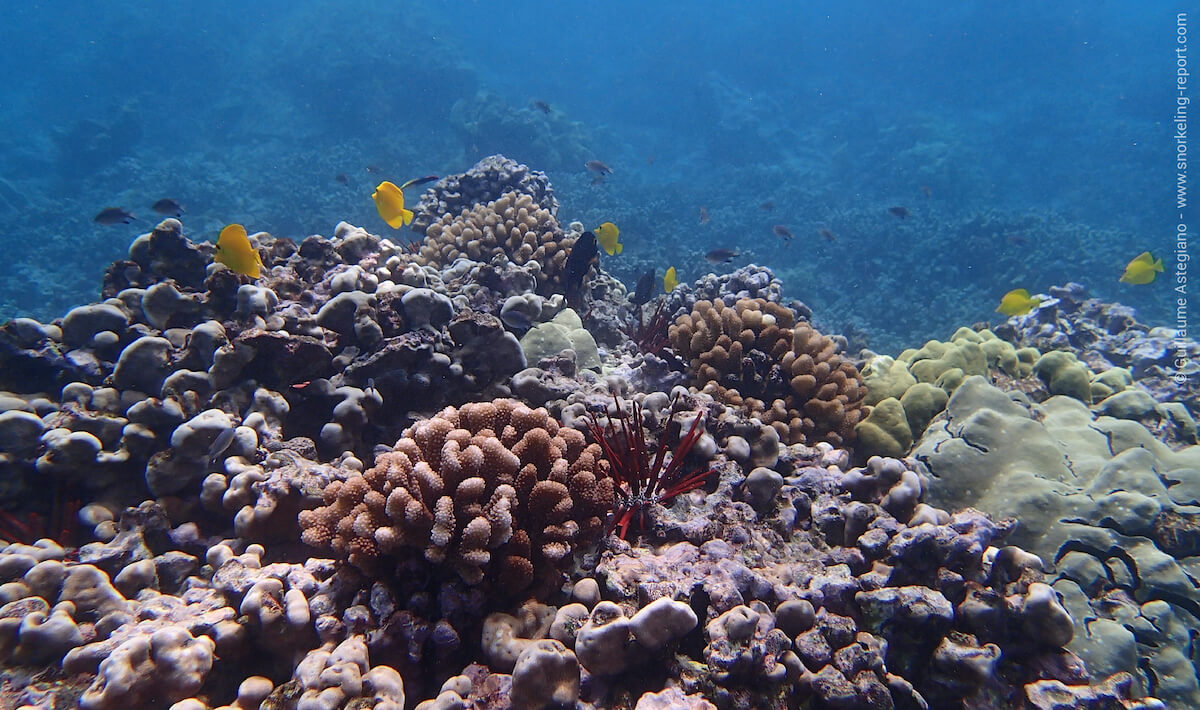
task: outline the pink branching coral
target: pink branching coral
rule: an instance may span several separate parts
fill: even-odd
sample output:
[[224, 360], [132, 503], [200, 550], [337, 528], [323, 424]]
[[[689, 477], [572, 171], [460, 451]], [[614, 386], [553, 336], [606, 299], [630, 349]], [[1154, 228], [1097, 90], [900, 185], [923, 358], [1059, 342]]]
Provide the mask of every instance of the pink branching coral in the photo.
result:
[[615, 484], [614, 512], [610, 527], [623, 540], [636, 520], [638, 528], [645, 529], [650, 507], [702, 486], [714, 470], [706, 469], [685, 473], [685, 459], [703, 433], [699, 426], [703, 415], [699, 412], [668, 458], [668, 447], [666, 430], [659, 433], [657, 446], [652, 450], [647, 441], [640, 407], [637, 402], [632, 403], [632, 414], [624, 410], [617, 401], [616, 424], [611, 416], [603, 428], [593, 415], [587, 424], [610, 466], [610, 474]]

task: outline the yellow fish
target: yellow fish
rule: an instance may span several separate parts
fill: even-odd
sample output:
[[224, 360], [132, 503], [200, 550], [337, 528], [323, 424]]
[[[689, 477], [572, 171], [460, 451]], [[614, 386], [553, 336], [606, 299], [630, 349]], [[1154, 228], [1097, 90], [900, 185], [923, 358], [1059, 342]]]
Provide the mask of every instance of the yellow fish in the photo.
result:
[[1006, 316], [1018, 316], [1027, 314], [1036, 306], [1040, 303], [1040, 299], [1030, 296], [1027, 290], [1022, 288], [1011, 290], [1003, 296], [1000, 304], [996, 311]]
[[413, 221], [413, 212], [405, 208], [404, 195], [402, 189], [389, 181], [382, 181], [371, 195], [380, 216], [394, 229], [399, 229]]
[[603, 222], [596, 230], [597, 240], [600, 245], [609, 256], [619, 255], [623, 250], [623, 245], [618, 242], [619, 234], [619, 230], [616, 225], [611, 222]]
[[264, 265], [259, 254], [253, 247], [248, 238], [247, 231], [242, 224], [230, 224], [221, 231], [216, 246], [214, 261], [222, 264], [240, 274], [254, 278], [259, 278]]
[[1154, 259], [1149, 252], [1144, 252], [1132, 260], [1126, 267], [1119, 281], [1132, 284], [1147, 284], [1154, 281], [1157, 273], [1163, 272], [1163, 264], [1161, 259]]
[[678, 284], [677, 273], [675, 267], [672, 266], [667, 269], [664, 275], [664, 291], [668, 293], [672, 292]]

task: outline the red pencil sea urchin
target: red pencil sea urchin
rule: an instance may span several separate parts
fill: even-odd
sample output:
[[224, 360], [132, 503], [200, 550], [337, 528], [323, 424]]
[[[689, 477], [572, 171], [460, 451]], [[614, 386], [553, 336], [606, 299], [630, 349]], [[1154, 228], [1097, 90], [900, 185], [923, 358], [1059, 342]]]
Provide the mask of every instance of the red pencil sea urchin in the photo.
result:
[[614, 397], [617, 405], [616, 425], [612, 416], [602, 428], [593, 414], [586, 423], [611, 467], [611, 474], [616, 484], [612, 527], [623, 540], [636, 519], [639, 527], [645, 528], [650, 507], [701, 486], [713, 472], [711, 468], [685, 474], [684, 463], [686, 457], [702, 434], [699, 427], [703, 414], [699, 412], [668, 458], [667, 431], [660, 432], [653, 454], [647, 442], [641, 409], [637, 402], [632, 402], [632, 413], [625, 411]]
[[651, 315], [649, 321], [643, 321], [641, 315], [641, 308], [638, 309], [638, 319], [636, 325], [628, 326], [624, 329], [625, 333], [635, 344], [641, 353], [658, 355], [670, 345], [668, 334], [670, 322], [665, 300], [660, 300]]

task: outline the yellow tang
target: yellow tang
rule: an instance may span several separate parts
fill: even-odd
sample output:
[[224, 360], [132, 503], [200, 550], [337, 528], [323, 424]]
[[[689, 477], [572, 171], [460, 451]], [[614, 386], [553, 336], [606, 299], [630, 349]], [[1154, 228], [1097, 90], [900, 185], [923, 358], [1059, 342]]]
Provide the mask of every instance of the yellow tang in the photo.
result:
[[248, 238], [247, 231], [242, 224], [230, 224], [222, 230], [217, 241], [214, 259], [215, 263], [221, 263], [237, 273], [254, 278], [259, 278], [264, 265], [259, 254], [253, 247]]
[[619, 230], [616, 225], [611, 222], [603, 222], [596, 230], [597, 240], [600, 245], [609, 256], [619, 255], [623, 250], [623, 245], [618, 242], [619, 234]]
[[1027, 314], [1036, 306], [1040, 303], [1040, 299], [1031, 296], [1025, 288], [1011, 290], [1002, 297], [1000, 305], [994, 310], [1006, 316], [1018, 316]]
[[1157, 273], [1163, 272], [1163, 264], [1161, 259], [1154, 259], [1149, 252], [1144, 252], [1132, 260], [1126, 267], [1119, 281], [1132, 284], [1147, 284], [1154, 281]]
[[413, 212], [405, 208], [404, 197], [402, 189], [389, 181], [382, 181], [371, 195], [380, 216], [394, 229], [399, 229], [413, 221]]
[[664, 291], [668, 293], [672, 292], [678, 284], [677, 273], [675, 267], [671, 266], [666, 271], [664, 275]]

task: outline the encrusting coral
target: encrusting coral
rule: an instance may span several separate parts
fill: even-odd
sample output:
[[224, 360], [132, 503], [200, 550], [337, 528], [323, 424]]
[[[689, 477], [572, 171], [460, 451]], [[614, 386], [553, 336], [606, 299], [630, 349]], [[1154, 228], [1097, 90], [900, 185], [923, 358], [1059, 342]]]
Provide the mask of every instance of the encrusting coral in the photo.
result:
[[796, 323], [792, 311], [782, 305], [758, 299], [741, 299], [732, 307], [709, 301], [698, 301], [690, 315], [680, 316], [670, 330], [670, 339], [675, 352], [688, 363], [697, 385], [733, 406], [740, 406], [775, 428], [786, 442], [813, 444], [823, 440], [841, 447], [853, 438], [855, 425], [866, 414], [862, 403], [866, 392], [857, 368], [837, 351], [837, 344], [804, 322]]
[[344, 482], [331, 482], [324, 492], [325, 506], [299, 514], [305, 544], [332, 549], [336, 555], [368, 573], [378, 572], [385, 558], [406, 553], [421, 553], [429, 563], [451, 567], [468, 585], [493, 580], [512, 592], [526, 588], [540, 572], [552, 571], [568, 560], [576, 542], [599, 535], [613, 502], [613, 480], [597, 465], [601, 457], [599, 445], [587, 443], [582, 432], [562, 426], [543, 409], [532, 409], [511, 399], [449, 408], [409, 429], [391, 452], [381, 454], [371, 469]]

